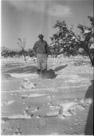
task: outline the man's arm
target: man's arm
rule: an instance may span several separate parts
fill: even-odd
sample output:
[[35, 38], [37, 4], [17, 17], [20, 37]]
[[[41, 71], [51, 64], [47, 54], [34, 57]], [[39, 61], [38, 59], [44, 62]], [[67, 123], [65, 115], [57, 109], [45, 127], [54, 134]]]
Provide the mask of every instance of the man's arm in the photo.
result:
[[50, 53], [49, 47], [47, 41], [46, 43], [46, 47], [47, 55], [51, 54]]
[[36, 43], [35, 43], [33, 48], [33, 52], [36, 57]]

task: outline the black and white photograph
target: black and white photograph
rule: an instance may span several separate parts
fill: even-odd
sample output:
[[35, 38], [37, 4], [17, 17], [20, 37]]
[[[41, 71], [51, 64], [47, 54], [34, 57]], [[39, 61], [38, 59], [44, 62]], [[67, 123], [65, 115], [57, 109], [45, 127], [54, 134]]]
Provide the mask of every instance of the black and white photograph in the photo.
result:
[[1, 98], [1, 115], [0, 119], [1, 129], [1, 135], [45, 135], [93, 135], [93, 101], [94, 79], [94, 14], [93, 16], [94, 8], [94, 0], [1, 0], [1, 44], [0, 48], [1, 54], [0, 58], [1, 66], [1, 92], [0, 90]]

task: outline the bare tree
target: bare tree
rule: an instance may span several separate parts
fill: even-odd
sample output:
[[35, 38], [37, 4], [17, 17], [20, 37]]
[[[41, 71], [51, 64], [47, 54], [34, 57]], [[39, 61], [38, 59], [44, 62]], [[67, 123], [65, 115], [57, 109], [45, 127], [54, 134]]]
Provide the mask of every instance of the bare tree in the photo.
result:
[[23, 55], [24, 60], [26, 63], [26, 53], [25, 49], [26, 45], [26, 39], [23, 39], [23, 40], [20, 38], [18, 38], [18, 43], [17, 43], [21, 49], [21, 53], [20, 51], [21, 55]]

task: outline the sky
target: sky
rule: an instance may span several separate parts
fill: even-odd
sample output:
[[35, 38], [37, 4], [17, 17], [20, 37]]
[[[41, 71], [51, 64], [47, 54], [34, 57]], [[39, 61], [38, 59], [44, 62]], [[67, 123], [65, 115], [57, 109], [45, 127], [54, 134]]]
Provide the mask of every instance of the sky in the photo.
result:
[[29, 49], [33, 47], [34, 43], [38, 40], [38, 36], [39, 34], [43, 34], [44, 36], [44, 40], [46, 40], [50, 45], [50, 38], [56, 31], [53, 27], [56, 23], [57, 20], [63, 21], [65, 20], [69, 28], [72, 25], [74, 25], [74, 30], [77, 34], [77, 25], [79, 24], [83, 24], [89, 26], [90, 26], [90, 23], [88, 18], [86, 17], [89, 16], [93, 16], [93, 0], [1, 0], [1, 45], [13, 50], [18, 49], [20, 49], [17, 43], [18, 43], [18, 38], [22, 38], [21, 39], [26, 41], [26, 49]]

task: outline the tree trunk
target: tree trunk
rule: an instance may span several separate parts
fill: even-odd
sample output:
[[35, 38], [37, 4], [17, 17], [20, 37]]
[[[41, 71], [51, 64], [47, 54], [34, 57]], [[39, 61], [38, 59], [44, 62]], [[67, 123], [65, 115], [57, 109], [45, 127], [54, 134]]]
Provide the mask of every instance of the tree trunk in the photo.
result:
[[26, 58], [26, 57], [27, 56], [23, 55], [25, 63], [27, 63]]
[[91, 64], [94, 68], [94, 58], [92, 53], [91, 53], [89, 48], [85, 48], [88, 47], [87, 45], [86, 47], [84, 43], [82, 47], [79, 43], [79, 46], [83, 48], [87, 54], [91, 62]]
[[92, 57], [89, 53], [89, 57], [92, 65], [94, 68], [94, 57]]
[[89, 50], [85, 50], [91, 62], [91, 64], [94, 68], [94, 59], [93, 55]]

